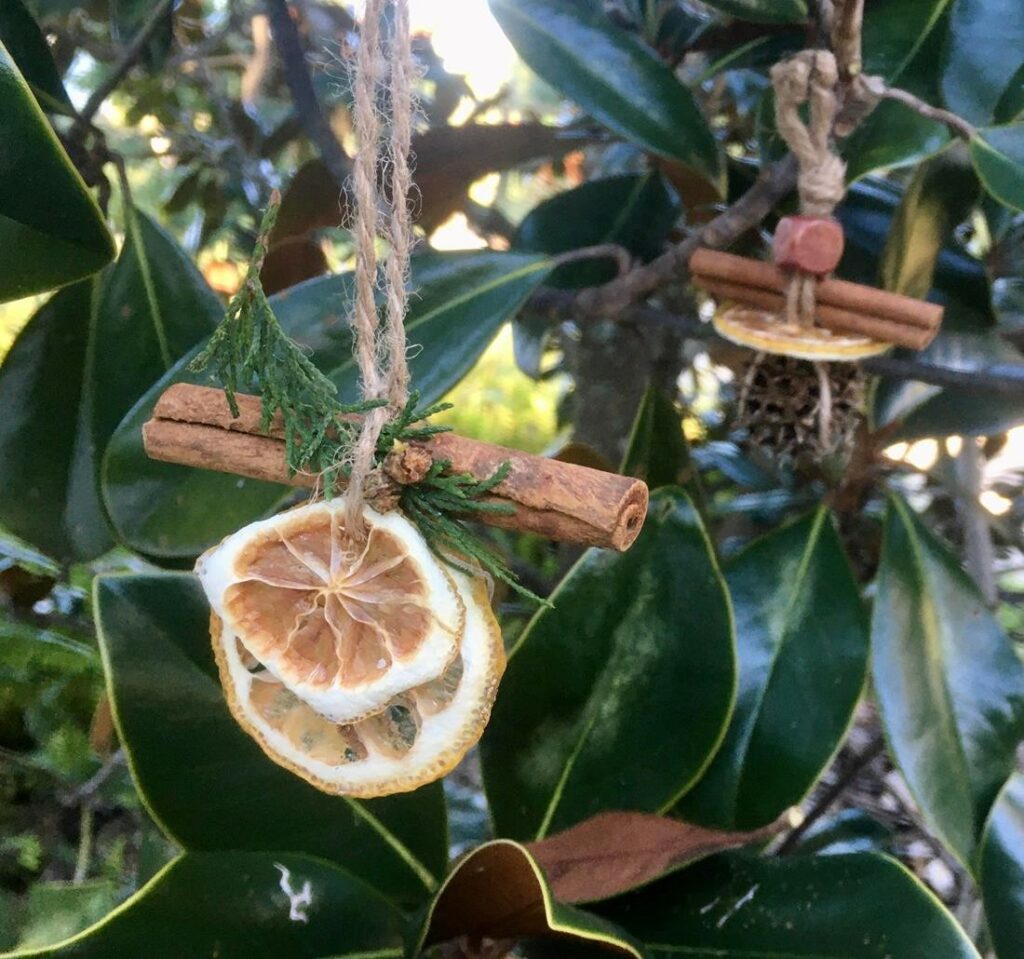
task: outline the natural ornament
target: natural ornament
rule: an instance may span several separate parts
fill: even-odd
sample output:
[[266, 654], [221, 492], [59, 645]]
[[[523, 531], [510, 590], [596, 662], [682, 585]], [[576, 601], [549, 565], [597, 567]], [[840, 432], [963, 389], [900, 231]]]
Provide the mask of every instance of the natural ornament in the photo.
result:
[[[843, 228], [831, 214], [844, 195], [846, 166], [831, 147], [841, 105], [837, 95], [840, 77], [837, 57], [828, 50], [806, 50], [775, 66], [771, 72], [775, 95], [777, 128], [799, 163], [798, 186], [802, 215], [781, 218], [776, 230], [773, 249], [775, 265], [708, 250], [697, 250], [689, 264], [694, 283], [719, 301], [713, 324], [722, 337], [758, 351], [815, 361], [855, 361], [882, 353], [895, 345], [923, 351], [938, 333], [944, 312], [941, 307], [867, 287], [826, 278], [839, 264], [844, 248]], [[800, 111], [806, 105], [810, 120], [806, 124]]]
[[[398, 0], [389, 63], [391, 116], [386, 200], [376, 186], [382, 131], [377, 109], [384, 52], [380, 34], [384, 0], [369, 0], [361, 36], [355, 117], [362, 147], [356, 166], [357, 238], [356, 300], [351, 325], [364, 396], [359, 403], [342, 405], [333, 384], [282, 330], [264, 293], [261, 277], [281, 201], [276, 192], [264, 217], [247, 278], [206, 349], [191, 364], [196, 373], [211, 368], [227, 397], [200, 387], [176, 386], [167, 391], [144, 430], [147, 452], [157, 459], [313, 486], [325, 499], [245, 527], [199, 558], [196, 570], [212, 607], [211, 632], [223, 685], [234, 717], [273, 759], [324, 791], [365, 798], [413, 790], [450, 772], [483, 733], [505, 664], [501, 634], [490, 605], [491, 576], [539, 604], [544, 602], [523, 587], [499, 555], [468, 528], [467, 517], [581, 543], [625, 549], [638, 536], [646, 514], [647, 491], [644, 483], [577, 467], [554, 468], [541, 460], [454, 439], [450, 456], [441, 442], [446, 429], [428, 423], [446, 404], [422, 409], [410, 388], [405, 331], [408, 262], [413, 240], [409, 213], [412, 69], [407, 2]], [[377, 302], [379, 213], [388, 206], [383, 322]], [[245, 388], [259, 389], [258, 416]]]

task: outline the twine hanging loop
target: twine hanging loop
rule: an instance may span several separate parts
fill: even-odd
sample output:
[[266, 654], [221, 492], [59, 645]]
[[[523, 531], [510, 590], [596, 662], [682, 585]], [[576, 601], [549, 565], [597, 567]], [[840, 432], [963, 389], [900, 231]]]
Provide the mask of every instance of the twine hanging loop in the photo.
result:
[[[414, 240], [409, 200], [413, 185], [411, 147], [415, 109], [413, 87], [415, 79], [408, 0], [366, 0], [354, 86], [354, 124], [359, 146], [354, 168], [356, 266], [354, 307], [351, 322], [354, 355], [360, 372], [363, 399], [388, 402], [366, 415], [351, 454], [345, 528], [355, 543], [364, 540], [363, 506], [374, 471], [380, 432], [408, 403], [409, 377], [405, 320], [408, 307], [407, 277]], [[378, 266], [377, 241], [383, 236], [391, 247], [382, 278]], [[383, 42], [382, 27], [387, 6], [394, 8], [390, 45]], [[390, 116], [382, 123], [378, 103], [390, 102]], [[377, 293], [383, 287], [384, 321], [378, 312]]]

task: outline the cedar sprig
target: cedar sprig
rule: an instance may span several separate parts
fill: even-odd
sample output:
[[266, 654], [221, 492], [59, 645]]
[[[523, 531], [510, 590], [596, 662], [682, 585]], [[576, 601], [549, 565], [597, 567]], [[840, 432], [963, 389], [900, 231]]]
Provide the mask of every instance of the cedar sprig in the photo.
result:
[[[355, 441], [356, 426], [346, 418], [387, 405], [387, 400], [372, 400], [343, 405], [337, 398], [337, 389], [281, 327], [266, 296], [260, 277], [281, 203], [280, 194], [275, 190], [263, 219], [247, 276], [206, 348], [189, 365], [194, 373], [210, 369], [223, 386], [233, 417], [240, 415], [235, 394], [255, 389], [262, 397], [261, 431], [268, 432], [277, 413], [281, 414], [289, 472], [315, 472], [323, 477], [325, 497], [335, 496], [338, 474], [347, 475], [350, 471], [345, 455]], [[514, 512], [512, 505], [489, 502], [482, 499], [509, 475], [508, 462], [483, 482], [468, 474], [449, 475], [449, 461], [434, 461], [424, 480], [401, 488], [399, 505], [417, 526], [433, 552], [448, 564], [471, 572], [474, 562], [527, 598], [546, 606], [546, 602], [522, 586], [504, 560], [466, 525], [462, 518], [477, 514]], [[381, 431], [374, 456], [378, 467], [397, 444], [424, 441], [451, 428], [428, 423], [428, 419], [453, 407], [449, 402], [419, 407], [420, 395], [414, 391], [403, 409]]]
[[332, 496], [339, 467], [338, 452], [351, 444], [355, 429], [342, 418], [386, 405], [384, 400], [345, 404], [339, 402], [335, 385], [310, 359], [301, 347], [283, 331], [265, 294], [260, 277], [281, 202], [280, 194], [275, 191], [262, 221], [251, 264], [242, 287], [229, 304], [225, 318], [214, 333], [207, 347], [189, 364], [192, 371], [201, 372], [209, 368], [223, 386], [233, 417], [240, 415], [234, 394], [256, 388], [262, 397], [261, 431], [268, 432], [277, 412], [281, 414], [286, 447], [287, 466], [292, 474], [305, 470], [323, 474], [327, 495]]

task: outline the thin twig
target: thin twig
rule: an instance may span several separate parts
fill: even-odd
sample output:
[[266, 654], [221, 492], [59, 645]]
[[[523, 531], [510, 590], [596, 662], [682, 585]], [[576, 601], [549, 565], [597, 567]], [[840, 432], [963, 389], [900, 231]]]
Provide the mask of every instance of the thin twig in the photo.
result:
[[273, 37], [284, 67], [286, 81], [306, 133], [317, 149], [340, 189], [344, 189], [352, 171], [351, 163], [334, 134], [327, 120], [314, 87], [298, 30], [291, 16], [287, 0], [267, 0], [267, 11], [270, 18]]
[[865, 768], [885, 750], [885, 741], [879, 734], [852, 762], [842, 775], [816, 800], [801, 823], [789, 833], [777, 850], [777, 855], [784, 856], [793, 852], [806, 833], [826, 814], [831, 807], [853, 783]]
[[94, 90], [79, 115], [73, 127], [76, 134], [89, 125], [102, 105], [140, 58], [174, 4], [176, 0], [160, 0], [129, 46], [106, 79]]
[[975, 127], [963, 118], [952, 112], [932, 105], [906, 90], [885, 86], [882, 94], [883, 98], [901, 103], [921, 116], [944, 124], [955, 134], [969, 143], [977, 132]]
[[628, 250], [619, 244], [609, 243], [574, 250], [563, 253], [554, 257], [553, 262], [558, 266], [584, 261], [598, 259], [611, 259], [616, 261], [619, 277], [629, 273], [633, 263], [632, 256]]

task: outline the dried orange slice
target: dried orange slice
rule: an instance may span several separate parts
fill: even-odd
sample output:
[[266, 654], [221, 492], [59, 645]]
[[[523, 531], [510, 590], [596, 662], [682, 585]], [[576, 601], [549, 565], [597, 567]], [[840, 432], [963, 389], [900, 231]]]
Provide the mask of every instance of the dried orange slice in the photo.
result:
[[451, 574], [466, 612], [462, 641], [458, 656], [434, 680], [394, 697], [380, 714], [352, 724], [338, 724], [320, 714], [267, 670], [215, 613], [211, 617], [211, 631], [222, 682], [233, 716], [258, 742], [269, 757], [323, 791], [366, 799], [411, 790], [448, 774], [479, 739], [488, 720], [506, 659], [499, 627], [491, 609], [486, 581], [453, 570]]
[[718, 334], [729, 341], [758, 351], [815, 361], [853, 361], [881, 354], [889, 350], [891, 344], [856, 335], [837, 333], [821, 327], [807, 327], [787, 322], [776, 313], [770, 311], [726, 304], [713, 316], [713, 326]]
[[236, 638], [283, 686], [330, 722], [351, 723], [385, 709], [396, 696], [439, 677], [457, 657], [466, 611], [449, 573], [434, 556], [414, 525], [398, 512], [382, 514], [366, 507], [367, 539], [363, 548], [354, 551], [344, 535], [344, 500], [338, 499], [308, 505], [247, 526], [201, 557], [196, 569], [215, 614], [223, 621], [225, 631]]

